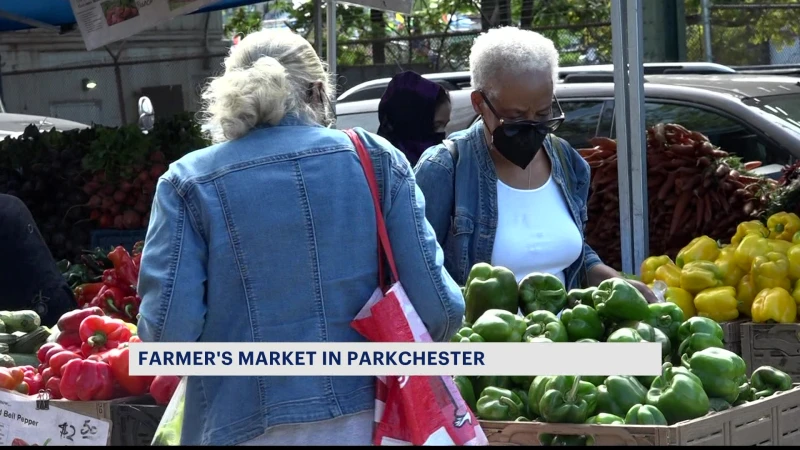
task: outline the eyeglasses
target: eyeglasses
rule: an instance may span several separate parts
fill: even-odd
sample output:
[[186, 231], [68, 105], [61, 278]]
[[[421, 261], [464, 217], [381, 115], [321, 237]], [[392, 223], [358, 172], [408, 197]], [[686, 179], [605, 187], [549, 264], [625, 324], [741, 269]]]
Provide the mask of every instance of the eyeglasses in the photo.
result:
[[535, 128], [541, 133], [546, 134], [555, 132], [565, 120], [565, 116], [556, 97], [553, 98], [553, 104], [551, 108], [551, 113], [553, 117], [544, 121], [534, 121], [521, 119], [517, 120], [504, 119], [499, 115], [486, 95], [483, 91], [479, 91], [484, 100], [491, 111], [500, 122], [505, 135], [512, 136], [527, 128]]

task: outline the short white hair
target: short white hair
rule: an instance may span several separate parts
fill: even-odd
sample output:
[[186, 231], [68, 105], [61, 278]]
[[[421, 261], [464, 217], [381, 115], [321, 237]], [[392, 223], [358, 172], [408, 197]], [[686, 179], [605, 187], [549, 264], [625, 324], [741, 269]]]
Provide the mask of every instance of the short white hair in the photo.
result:
[[205, 106], [205, 121], [215, 142], [238, 139], [260, 124], [277, 125], [288, 113], [294, 113], [302, 120], [328, 125], [333, 117], [329, 100], [322, 105], [310, 103], [310, 87], [317, 82], [323, 83], [323, 95], [329, 97], [333, 91], [325, 66], [309, 42], [299, 35], [283, 28], [256, 32], [248, 35], [232, 48], [224, 63], [225, 72], [208, 84], [202, 95]]
[[476, 38], [471, 48], [470, 57], [470, 69], [473, 88], [495, 94], [497, 90], [498, 75], [525, 76], [535, 73], [552, 73], [554, 86], [558, 79], [559, 55], [554, 45], [553, 41], [536, 32], [507, 26], [488, 30]]

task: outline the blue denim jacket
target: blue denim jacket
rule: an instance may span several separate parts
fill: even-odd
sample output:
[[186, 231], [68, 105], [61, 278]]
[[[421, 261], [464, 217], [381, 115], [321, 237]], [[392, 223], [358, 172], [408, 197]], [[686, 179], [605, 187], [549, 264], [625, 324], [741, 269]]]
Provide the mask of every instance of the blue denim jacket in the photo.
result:
[[[142, 259], [139, 285], [142, 301], [138, 326], [141, 339], [147, 342], [361, 342], [365, 339], [349, 325], [378, 286], [377, 239], [375, 212], [363, 169], [349, 137], [344, 132], [302, 123], [290, 116], [278, 126], [256, 129], [243, 138], [197, 151], [174, 163], [158, 182]], [[209, 376], [188, 378], [182, 441], [184, 445], [233, 445], [258, 437], [271, 426], [321, 421], [374, 408], [374, 377], [275, 377]], [[381, 191], [382, 206], [401, 283], [434, 340], [447, 341], [462, 323], [464, 304], [459, 288], [443, 267], [443, 253], [424, 215], [425, 205], [411, 166], [402, 154], [381, 137], [357, 130], [371, 155]]]
[[[459, 284], [464, 285], [470, 270], [474, 264], [481, 262], [491, 262], [498, 217], [497, 196], [497, 174], [484, 137], [483, 121], [479, 120], [468, 129], [454, 133], [448, 138], [454, 142], [459, 155], [455, 169], [451, 154], [444, 144], [429, 148], [422, 156], [415, 169], [418, 183], [426, 198], [426, 216], [436, 232], [437, 238], [445, 253], [445, 267]], [[551, 162], [553, 178], [562, 190], [573, 218], [583, 238], [587, 217], [587, 201], [590, 182], [590, 170], [588, 164], [569, 144], [559, 138], [549, 135], [544, 146]], [[566, 289], [579, 288], [586, 283], [586, 271], [600, 262], [599, 256], [586, 243], [580, 257], [565, 270]], [[561, 147], [561, 152], [553, 142], [556, 138]]]

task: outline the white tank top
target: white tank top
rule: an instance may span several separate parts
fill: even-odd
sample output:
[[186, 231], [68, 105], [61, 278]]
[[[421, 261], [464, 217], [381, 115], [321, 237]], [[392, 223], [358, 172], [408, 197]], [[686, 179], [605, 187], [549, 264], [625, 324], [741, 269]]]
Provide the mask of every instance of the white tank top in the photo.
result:
[[559, 277], [565, 283], [564, 270], [580, 256], [583, 246], [580, 233], [571, 215], [560, 189], [550, 176], [544, 185], [537, 189], [523, 190], [513, 188], [498, 180], [497, 186], [498, 208], [498, 222], [492, 256], [492, 265], [506, 267], [515, 273], [518, 282], [527, 275], [534, 272], [550, 273]]

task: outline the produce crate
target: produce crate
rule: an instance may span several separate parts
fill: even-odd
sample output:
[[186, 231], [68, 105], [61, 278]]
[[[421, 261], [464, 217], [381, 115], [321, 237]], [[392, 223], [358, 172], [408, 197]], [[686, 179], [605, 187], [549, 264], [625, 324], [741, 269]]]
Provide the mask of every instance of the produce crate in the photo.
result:
[[593, 437], [595, 446], [654, 446], [677, 445], [693, 446], [706, 445], [746, 445], [800, 445], [800, 384], [796, 384], [793, 390], [727, 410], [670, 426], [555, 424], [532, 422], [514, 422], [480, 421], [490, 445], [540, 446], [539, 434], [584, 435]]
[[117, 230], [113, 229], [109, 230], [102, 229], [92, 231], [90, 248], [94, 249], [99, 247], [105, 249], [110, 248], [114, 248], [121, 245], [131, 252], [133, 247], [136, 242], [145, 240], [147, 229], [131, 230]]
[[742, 319], [734, 321], [720, 323], [724, 333], [724, 345], [726, 349], [738, 355], [742, 355], [741, 330], [741, 325], [747, 322], [749, 319]]
[[742, 325], [742, 356], [746, 363], [749, 375], [758, 367], [768, 365], [779, 369], [791, 375], [794, 382], [800, 382], [800, 323], [784, 324], [760, 324], [748, 322]]

